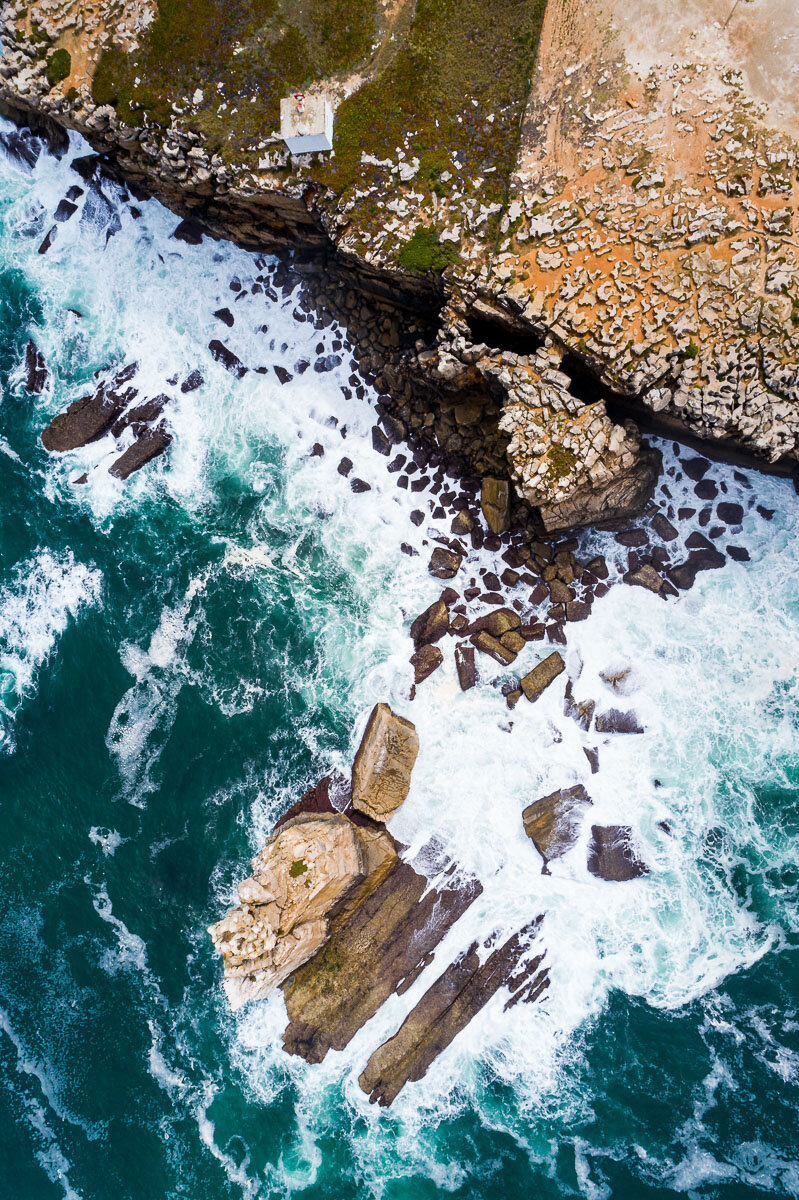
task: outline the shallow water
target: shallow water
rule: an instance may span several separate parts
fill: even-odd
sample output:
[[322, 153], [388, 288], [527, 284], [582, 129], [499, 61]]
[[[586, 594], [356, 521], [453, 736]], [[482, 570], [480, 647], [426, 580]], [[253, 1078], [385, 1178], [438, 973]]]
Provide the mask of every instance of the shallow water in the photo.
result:
[[[408, 621], [441, 591], [427, 572], [429, 522], [410, 524], [411, 509], [431, 510], [430, 495], [402, 492], [371, 445], [371, 402], [343, 396], [352, 368], [343, 332], [297, 319], [297, 295], [233, 297], [231, 278], [248, 287], [276, 266], [222, 243], [190, 247], [169, 238], [177, 220], [153, 202], [136, 218], [115, 186], [87, 195], [46, 254], [37, 253], [59, 199], [79, 177], [44, 153], [33, 171], [0, 159], [0, 792], [5, 820], [0, 879], [0, 1189], [19, 1197], [403, 1197], [799, 1195], [796, 1110], [799, 1093], [799, 912], [797, 908], [799, 585], [795, 537], [797, 499], [788, 483], [714, 465], [708, 475], [746, 508], [743, 526], [720, 541], [747, 548], [752, 560], [700, 575], [694, 589], [667, 603], [639, 589], [615, 586], [583, 623], [568, 627], [567, 663], [577, 698], [637, 711], [644, 735], [597, 738], [564, 716], [558, 689], [509, 712], [484, 663], [481, 686], [461, 694], [449, 645], [444, 666], [409, 701]], [[417, 723], [422, 747], [409, 798], [390, 826], [412, 856], [430, 862], [430, 843], [480, 878], [485, 891], [439, 947], [435, 962], [405, 996], [391, 999], [345, 1051], [311, 1067], [279, 1049], [285, 1014], [280, 994], [231, 1016], [205, 927], [223, 913], [272, 821], [330, 766], [346, 767], [375, 700], [384, 699]], [[458, 950], [496, 927], [509, 933], [538, 913], [551, 984], [542, 1002], [505, 1011], [499, 994], [388, 1112], [371, 1107], [356, 1083], [365, 1061]], [[136, 359], [147, 395], [200, 367], [205, 386], [171, 401], [167, 414], [175, 439], [168, 453], [123, 484], [109, 476], [110, 439], [63, 457], [47, 455], [38, 438], [46, 422], [85, 389], [95, 371]], [[585, 871], [587, 824], [580, 843], [544, 877], [519, 815], [532, 798], [583, 781], [593, 798], [592, 821], [632, 824], [651, 874], [626, 886], [601, 883]], [[342, 364], [280, 384], [272, 370], [237, 381], [209, 359], [210, 338], [221, 337], [250, 367], [314, 360], [320, 341]], [[700, 508], [672, 445], [665, 443], [661, 504]], [[19, 364], [33, 335], [53, 374], [41, 398], [25, 393]], [[600, 551], [623, 568], [623, 551], [608, 534], [583, 535], [579, 558]], [[373, 490], [358, 496], [335, 470], [344, 453]], [[599, 673], [629, 670], [619, 697]], [[545, 653], [535, 642], [519, 656], [523, 672]], [[231, 331], [211, 316], [223, 304], [236, 313]], [[600, 771], [592, 776], [583, 747], [599, 747]]]

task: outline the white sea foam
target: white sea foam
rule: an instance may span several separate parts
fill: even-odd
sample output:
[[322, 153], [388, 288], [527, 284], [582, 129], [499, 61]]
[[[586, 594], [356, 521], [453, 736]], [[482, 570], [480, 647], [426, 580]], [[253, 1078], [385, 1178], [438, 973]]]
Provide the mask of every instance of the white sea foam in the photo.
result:
[[48, 659], [69, 622], [83, 607], [96, 604], [100, 601], [102, 576], [96, 568], [77, 562], [71, 551], [58, 554], [41, 549], [34, 557], [18, 564], [12, 572], [10, 581], [0, 588], [0, 749], [13, 749], [13, 724], [18, 705], [35, 691], [37, 674]]
[[[95, 356], [92, 367], [138, 359], [141, 395], [174, 394], [166, 414], [176, 438], [168, 454], [122, 485], [106, 473], [114, 451], [110, 437], [47, 465], [46, 489], [59, 502], [83, 505], [99, 525], [164, 496], [198, 520], [222, 481], [232, 479], [258, 501], [241, 544], [227, 540], [215, 565], [194, 576], [182, 597], [165, 603], [155, 627], [120, 647], [120, 659], [135, 681], [118, 704], [107, 735], [129, 797], [138, 800], [155, 786], [153, 771], [174, 719], [180, 689], [190, 680], [229, 715], [260, 703], [257, 679], [227, 692], [190, 663], [189, 651], [203, 626], [206, 590], [224, 575], [256, 578], [266, 593], [288, 572], [298, 613], [316, 636], [321, 668], [312, 678], [292, 680], [309, 701], [345, 711], [353, 723], [353, 750], [373, 702], [384, 699], [416, 722], [422, 744], [409, 798], [392, 822], [392, 832], [417, 856], [433, 834], [444, 853], [482, 881], [484, 893], [444, 940], [433, 962], [405, 997], [390, 1000], [347, 1049], [314, 1068], [286, 1057], [279, 1046], [285, 1015], [279, 994], [232, 1020], [231, 1056], [265, 1104], [290, 1082], [297, 1097], [297, 1148], [281, 1167], [289, 1188], [309, 1186], [319, 1166], [313, 1131], [324, 1126], [326, 1100], [340, 1086], [361, 1124], [350, 1140], [360, 1176], [377, 1196], [392, 1173], [423, 1171], [443, 1191], [462, 1186], [463, 1173], [426, 1134], [438, 1121], [468, 1105], [481, 1112], [487, 1080], [513, 1084], [519, 1109], [503, 1118], [485, 1108], [483, 1118], [524, 1144], [531, 1114], [584, 1109], [586, 1098], [569, 1090], [576, 1036], [618, 990], [662, 1009], [679, 1008], [759, 959], [779, 937], [740, 895], [732, 875], [749, 849], [774, 862], [789, 854], [757, 805], [758, 786], [785, 773], [796, 756], [799, 577], [792, 546], [794, 501], [785, 482], [739, 478], [727, 467], [710, 473], [746, 511], [742, 526], [721, 540], [747, 548], [753, 560], [701, 575], [693, 591], [667, 603], [638, 588], [617, 587], [594, 606], [590, 619], [568, 628], [567, 666], [577, 698], [635, 711], [646, 731], [636, 736], [587, 734], [563, 713], [561, 686], [509, 712], [483, 661], [481, 686], [461, 694], [449, 643], [444, 664], [409, 701], [407, 624], [441, 589], [426, 571], [432, 517], [413, 527], [409, 511], [429, 508], [427, 494], [401, 492], [368, 438], [374, 414], [368, 400], [343, 399], [351, 359], [326, 374], [300, 373], [282, 387], [271, 372], [236, 381], [206, 354], [207, 340], [218, 336], [251, 367], [313, 358], [319, 340], [329, 352], [336, 329], [318, 330], [293, 318], [296, 296], [270, 303], [255, 295], [234, 303], [226, 283], [236, 273], [247, 288], [257, 270], [252, 257], [225, 244], [190, 247], [168, 240], [176, 220], [153, 203], [138, 222], [119, 204], [121, 228], [99, 252], [104, 235], [69, 221], [48, 254], [27, 265], [47, 310], [41, 346], [55, 368], [72, 363], [79, 337]], [[424, 1080], [403, 1090], [389, 1117], [369, 1107], [356, 1082], [364, 1062], [456, 952], [495, 929], [507, 935], [538, 914], [551, 985], [539, 1003], [505, 1011], [499, 994], [435, 1063]], [[544, 876], [538, 855], [522, 830], [521, 810], [536, 797], [581, 781], [594, 801], [577, 845]], [[595, 880], [585, 869], [591, 822], [629, 824], [650, 875], [623, 885]], [[246, 778], [241, 803], [256, 844], [263, 839], [296, 781]], [[689, 1189], [746, 1170], [719, 1163], [686, 1135], [686, 1157], [673, 1167], [672, 1186]], [[671, 448], [663, 446], [666, 468], [659, 494], [683, 537], [696, 525], [675, 511], [698, 504]], [[146, 969], [146, 946], [113, 917], [106, 892], [99, 892], [94, 906], [119, 939], [108, 963]], [[315, 546], [347, 577], [357, 616], [319, 594], [311, 567]], [[246, 1195], [258, 1193], [251, 1179], [215, 1142], [209, 1086], [195, 1110], [200, 1138]], [[608, 1195], [588, 1148], [575, 1143], [575, 1171], [583, 1195]], [[582, 557], [604, 552], [615, 574], [624, 569], [626, 552], [606, 533], [584, 538]], [[57, 380], [35, 404], [42, 424], [81, 391]], [[50, 163], [39, 168], [43, 201], [57, 203], [69, 172]], [[149, 1067], [162, 1086], [175, 1090], [180, 1080], [154, 1039]], [[356, 496], [336, 470], [344, 453], [373, 490]], [[205, 386], [184, 396], [165, 382], [198, 366]], [[764, 1043], [762, 1051], [780, 1077], [795, 1067], [790, 1057]], [[513, 668], [523, 674], [550, 650], [530, 643]], [[497, 562], [484, 550], [469, 557], [462, 579]], [[224, 872], [213, 882], [221, 907], [232, 897], [232, 878]], [[211, 313], [224, 303], [235, 311], [234, 329], [222, 329]], [[609, 669], [631, 671], [617, 692], [602, 679]], [[70, 303], [84, 311], [83, 323], [55, 319]], [[295, 734], [317, 751], [317, 731], [307, 722]], [[749, 504], [754, 495], [777, 514], [769, 523]], [[600, 772], [592, 776], [584, 749], [599, 749]], [[89, 484], [77, 489], [69, 481], [86, 469]], [[322, 444], [324, 456], [308, 457], [312, 442]], [[419, 557], [398, 553], [404, 541]]]

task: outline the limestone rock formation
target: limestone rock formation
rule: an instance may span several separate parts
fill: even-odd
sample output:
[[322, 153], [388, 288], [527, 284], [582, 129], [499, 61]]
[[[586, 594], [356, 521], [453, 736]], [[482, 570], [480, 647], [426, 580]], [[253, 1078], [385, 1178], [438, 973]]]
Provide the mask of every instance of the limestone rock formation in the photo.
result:
[[530, 804], [522, 813], [525, 832], [532, 841], [544, 861], [544, 872], [547, 873], [547, 864], [571, 849], [577, 839], [585, 808], [591, 805], [592, 801], [583, 785], [579, 784], [567, 789], [561, 789]]
[[328, 915], [366, 875], [364, 851], [355, 826], [344, 815], [298, 815], [270, 837], [252, 863], [253, 874], [238, 886], [240, 904], [208, 929], [216, 949], [224, 956], [225, 990], [233, 1010], [250, 1000], [264, 997], [322, 946], [329, 933]]
[[386, 821], [406, 799], [410, 786], [411, 773], [418, 754], [419, 742], [414, 724], [396, 714], [386, 704], [378, 703], [373, 709], [353, 764], [352, 781], [353, 804], [356, 809], [378, 821]]

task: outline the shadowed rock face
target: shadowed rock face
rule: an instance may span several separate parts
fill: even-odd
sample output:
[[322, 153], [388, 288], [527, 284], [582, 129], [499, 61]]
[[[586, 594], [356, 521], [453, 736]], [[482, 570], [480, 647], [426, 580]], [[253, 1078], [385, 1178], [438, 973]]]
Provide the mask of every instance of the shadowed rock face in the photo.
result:
[[378, 821], [386, 821], [405, 800], [409, 791], [411, 774], [419, 749], [419, 740], [412, 723], [393, 713], [389, 706], [379, 702], [373, 709], [353, 765], [352, 782], [353, 804], [355, 808]]
[[505, 1007], [520, 999], [534, 1000], [548, 984], [548, 971], [539, 969], [542, 957], [528, 958], [529, 941], [539, 922], [534, 921], [484, 957], [490, 942], [483, 946], [483, 956], [479, 955], [476, 942], [452, 963], [423, 996], [395, 1035], [373, 1053], [359, 1079], [360, 1085], [372, 1101], [384, 1106], [390, 1105], [406, 1082], [420, 1080], [433, 1061], [501, 987], [507, 986], [513, 994]]
[[653, 495], [661, 467], [662, 460], [658, 451], [641, 452], [634, 464], [602, 486], [595, 488], [583, 487], [561, 502], [540, 506], [539, 511], [544, 527], [548, 534], [557, 534], [575, 527], [601, 524], [607, 521], [621, 521], [641, 513]]
[[173, 440], [164, 423], [160, 423], [155, 429], [145, 428], [139, 435], [133, 443], [112, 465], [109, 469], [109, 473], [115, 477], [124, 480], [147, 463], [165, 452]]
[[300, 967], [282, 987], [290, 1022], [283, 1036], [284, 1049], [311, 1062], [321, 1062], [330, 1048], [340, 1051], [393, 993], [405, 991], [432, 958], [432, 954], [442, 937], [483, 890], [475, 879], [427, 891], [429, 881], [404, 862], [398, 861], [380, 884], [350, 916], [335, 921], [330, 940], [313, 959]]
[[585, 810], [592, 802], [585, 788], [580, 784], [568, 789], [561, 789], [534, 802], [526, 808], [522, 814], [525, 832], [543, 858], [545, 872], [548, 862], [566, 853], [576, 843]]
[[41, 394], [47, 382], [48, 373], [44, 358], [33, 340], [29, 340], [26, 347], [25, 356], [25, 382], [26, 390], [31, 394]]
[[588, 856], [588, 869], [590, 873], [600, 878], [611, 881], [625, 881], [640, 877], [650, 872], [648, 866], [638, 858], [632, 844], [632, 831], [630, 827], [622, 826], [596, 826], [592, 826], [592, 835]]

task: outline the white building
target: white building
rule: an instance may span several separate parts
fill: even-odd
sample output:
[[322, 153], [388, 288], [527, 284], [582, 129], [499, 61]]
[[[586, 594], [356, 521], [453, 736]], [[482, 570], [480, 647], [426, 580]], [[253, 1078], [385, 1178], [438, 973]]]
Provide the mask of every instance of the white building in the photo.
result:
[[293, 154], [300, 154], [331, 151], [333, 144], [333, 113], [331, 105], [324, 95], [318, 94], [307, 96], [299, 92], [281, 100], [280, 108], [281, 122], [281, 135]]

